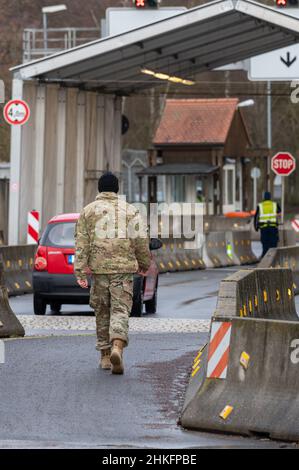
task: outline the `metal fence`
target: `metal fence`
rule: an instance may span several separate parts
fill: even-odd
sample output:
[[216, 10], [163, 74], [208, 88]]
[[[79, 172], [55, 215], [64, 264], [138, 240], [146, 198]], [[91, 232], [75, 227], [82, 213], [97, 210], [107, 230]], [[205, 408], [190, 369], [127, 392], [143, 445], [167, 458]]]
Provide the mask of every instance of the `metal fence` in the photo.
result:
[[23, 62], [26, 62], [53, 54], [60, 51], [68, 49], [96, 40], [100, 38], [100, 28], [47, 28], [46, 33], [44, 29], [25, 29], [23, 33]]

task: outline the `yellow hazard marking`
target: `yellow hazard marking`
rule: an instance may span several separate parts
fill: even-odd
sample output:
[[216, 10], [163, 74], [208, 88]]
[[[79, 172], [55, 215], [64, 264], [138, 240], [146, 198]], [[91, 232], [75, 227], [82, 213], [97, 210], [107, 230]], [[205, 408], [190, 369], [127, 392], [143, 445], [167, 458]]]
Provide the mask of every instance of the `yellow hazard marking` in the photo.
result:
[[31, 283], [29, 281], [25, 281], [26, 285], [29, 287], [31, 287]]
[[202, 266], [203, 265], [203, 261], [200, 259], [199, 258], [199, 262]]
[[268, 295], [266, 290], [264, 290], [263, 293], [263, 298], [265, 303], [269, 302], [268, 301]]
[[172, 262], [168, 262], [168, 264], [172, 269], [173, 267], [173, 266]]
[[292, 298], [292, 291], [289, 287], [288, 292], [289, 299], [290, 298]]
[[30, 258], [29, 263], [31, 265], [33, 265], [33, 258]]
[[196, 361], [192, 367], [193, 370], [197, 368], [198, 368], [199, 364], [201, 363], [201, 359], [198, 359], [198, 361]]
[[276, 301], [280, 301], [281, 297], [280, 290], [278, 289], [276, 289]]
[[222, 411], [219, 415], [223, 420], [226, 420], [233, 410], [235, 408], [231, 407], [233, 406], [227, 405]]
[[241, 245], [244, 245], [245, 243], [245, 241], [243, 239], [241, 242]]
[[239, 243], [236, 239], [235, 244], [237, 247]]
[[244, 353], [243, 351], [240, 357], [240, 363], [244, 368], [246, 371], [248, 368], [250, 359], [250, 355], [244, 351]]
[[255, 307], [258, 307], [258, 298], [256, 294], [254, 297], [254, 303]]
[[196, 265], [196, 261], [194, 260], [192, 260], [192, 264], [195, 266]]
[[240, 317], [243, 317], [243, 308], [240, 308]]
[[202, 350], [200, 350], [198, 354], [194, 360], [194, 363], [198, 361], [202, 355]]
[[240, 257], [241, 261], [244, 261], [244, 256], [241, 255]]
[[20, 285], [18, 283], [14, 283], [15, 287], [18, 289], [20, 289]]
[[23, 266], [23, 262], [20, 258], [18, 261], [19, 266], [22, 267]]
[[194, 377], [200, 369], [200, 367], [198, 367], [192, 372], [191, 376]]
[[181, 263], [178, 261], [176, 261], [176, 265], [179, 266], [181, 266]]
[[161, 261], [160, 266], [160, 267], [164, 269], [165, 267], [163, 263]]
[[3, 327], [4, 325], [2, 321], [0, 321], [0, 327]]
[[171, 243], [170, 247], [173, 252], [174, 249], [174, 245], [172, 244]]
[[7, 262], [6, 260], [6, 267], [9, 268], [10, 268], [11, 264], [12, 263], [8, 260]]
[[187, 266], [189, 266], [189, 262], [188, 261], [184, 261], [184, 264]]
[[246, 318], [247, 315], [247, 308], [245, 304], [244, 303], [243, 309], [243, 313]]
[[297, 289], [297, 286], [294, 282], [293, 284], [293, 288], [296, 289]]
[[250, 299], [249, 301], [249, 310], [251, 314], [253, 310], [252, 304], [252, 302]]
[[162, 247], [165, 251], [166, 249], [167, 248], [165, 244], [163, 244]]

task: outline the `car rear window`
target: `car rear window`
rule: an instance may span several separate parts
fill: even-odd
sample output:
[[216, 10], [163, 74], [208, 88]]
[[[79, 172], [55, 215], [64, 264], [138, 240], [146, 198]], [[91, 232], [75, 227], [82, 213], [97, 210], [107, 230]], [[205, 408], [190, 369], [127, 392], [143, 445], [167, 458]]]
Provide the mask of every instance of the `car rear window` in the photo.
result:
[[74, 237], [75, 229], [76, 222], [65, 222], [63, 223], [49, 224], [46, 236], [46, 240], [43, 240], [43, 245], [49, 246], [64, 247], [68, 247], [73, 248], [75, 245], [75, 241]]

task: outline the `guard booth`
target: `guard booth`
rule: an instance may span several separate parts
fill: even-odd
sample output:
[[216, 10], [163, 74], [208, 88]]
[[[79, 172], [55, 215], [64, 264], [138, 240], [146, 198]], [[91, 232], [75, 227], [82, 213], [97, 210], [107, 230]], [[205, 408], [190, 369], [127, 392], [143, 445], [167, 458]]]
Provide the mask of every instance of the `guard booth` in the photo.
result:
[[[122, 97], [135, 94], [165, 83], [160, 77], [181, 77], [195, 80], [196, 74], [299, 42], [299, 20], [285, 13], [249, 0], [218, 0], [183, 12], [176, 15], [133, 30], [98, 40], [13, 68], [13, 99], [26, 99], [32, 112], [30, 120], [25, 126], [12, 126], [9, 220], [9, 244], [25, 243], [26, 239], [27, 212], [33, 209], [40, 210], [42, 228], [49, 218], [61, 212], [78, 211], [94, 198], [97, 178], [107, 169], [121, 175], [121, 123]], [[155, 72], [146, 75], [145, 70]]]
[[[150, 160], [153, 165], [140, 172], [139, 178], [148, 177], [151, 183], [151, 189], [149, 193], [150, 203], [158, 200], [169, 203], [176, 202], [203, 202], [205, 206], [205, 213], [209, 215], [220, 214], [249, 208], [250, 201], [247, 196], [251, 192], [251, 179], [250, 175], [252, 150], [252, 143], [243, 113], [237, 98], [226, 98], [222, 99], [168, 99], [153, 141], [154, 148]], [[262, 150], [258, 160], [263, 160], [264, 154]], [[144, 186], [141, 181], [140, 188]]]

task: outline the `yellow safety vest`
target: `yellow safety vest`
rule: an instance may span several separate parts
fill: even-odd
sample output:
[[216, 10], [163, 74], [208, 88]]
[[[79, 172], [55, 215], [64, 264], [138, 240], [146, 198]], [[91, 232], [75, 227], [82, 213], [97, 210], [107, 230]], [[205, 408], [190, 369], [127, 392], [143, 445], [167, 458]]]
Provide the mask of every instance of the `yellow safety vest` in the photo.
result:
[[278, 218], [277, 220], [278, 215], [277, 210], [277, 203], [270, 200], [262, 201], [259, 205], [259, 224], [260, 228], [269, 227], [277, 227], [278, 223]]

